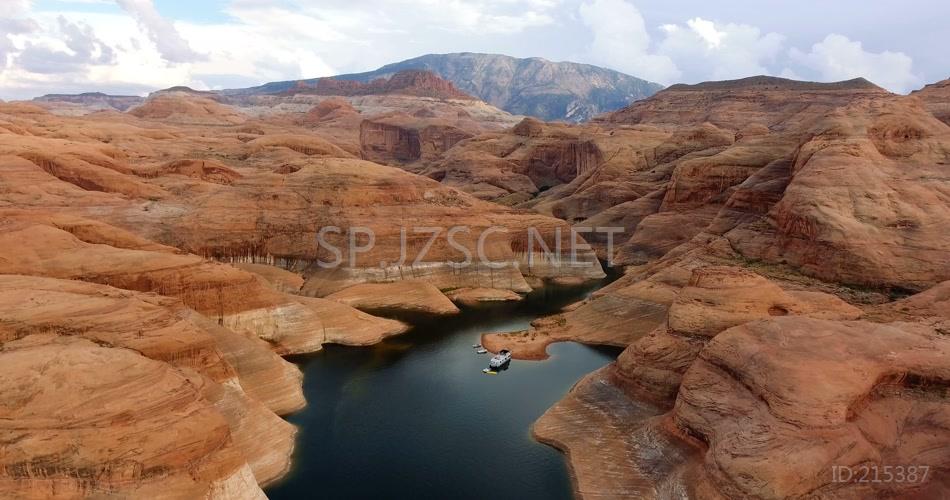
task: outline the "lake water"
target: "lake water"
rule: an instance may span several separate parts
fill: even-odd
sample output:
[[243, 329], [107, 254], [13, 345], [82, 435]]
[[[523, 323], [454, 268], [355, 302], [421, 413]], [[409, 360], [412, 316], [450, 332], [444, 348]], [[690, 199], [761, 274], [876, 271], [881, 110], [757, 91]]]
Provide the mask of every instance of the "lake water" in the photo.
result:
[[304, 389], [309, 406], [288, 419], [300, 428], [293, 469], [284, 480], [266, 489], [271, 499], [321, 498], [336, 499], [572, 499], [572, 489], [565, 459], [559, 452], [532, 439], [529, 427], [581, 377], [613, 360], [620, 350], [589, 347], [569, 342], [549, 346], [550, 359], [541, 362], [513, 360], [508, 370], [495, 375], [482, 374], [490, 355], [477, 355], [472, 347], [484, 332], [523, 329], [536, 317], [553, 313], [565, 305], [580, 300], [604, 283], [577, 287], [548, 287], [530, 294], [525, 301], [514, 304], [498, 304], [467, 310], [455, 317], [419, 324], [412, 331], [371, 347], [324, 346], [326, 350], [298, 361], [305, 372]]

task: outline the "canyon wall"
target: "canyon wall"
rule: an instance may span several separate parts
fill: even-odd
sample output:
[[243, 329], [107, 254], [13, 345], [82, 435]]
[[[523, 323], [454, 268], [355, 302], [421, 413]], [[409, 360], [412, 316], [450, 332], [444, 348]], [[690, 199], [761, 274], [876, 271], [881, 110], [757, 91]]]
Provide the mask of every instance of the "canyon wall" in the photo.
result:
[[[373, 314], [405, 313], [444, 316], [485, 300], [514, 300], [546, 282], [575, 283], [605, 277], [600, 258], [624, 272], [615, 282], [523, 331], [485, 335], [482, 343], [491, 350], [511, 349], [517, 358], [542, 359], [550, 342], [577, 341], [625, 348], [616, 362], [586, 377], [533, 427], [538, 439], [568, 451], [578, 496], [590, 498], [805, 498], [933, 497], [949, 490], [947, 292], [950, 279], [950, 139], [942, 82], [909, 96], [895, 96], [861, 79], [824, 85], [759, 77], [674, 87], [588, 124], [573, 126], [512, 117], [475, 100], [370, 92], [361, 84], [324, 84], [324, 90], [345, 95], [232, 96], [173, 89], [156, 94], [126, 113], [108, 111], [77, 116], [47, 104], [0, 103], [0, 357], [3, 363], [0, 478], [2, 496], [45, 497], [105, 496], [262, 497], [260, 486], [281, 477], [289, 465], [295, 430], [279, 417], [303, 407], [300, 371], [279, 356], [313, 352], [326, 343], [368, 345], [408, 330], [409, 325]], [[931, 475], [914, 481], [869, 484], [839, 480], [842, 468], [927, 465]], [[568, 260], [574, 233], [588, 226], [617, 230], [582, 234], [593, 245]], [[432, 84], [430, 77], [412, 78], [376, 86]], [[454, 265], [480, 249], [490, 262]], [[454, 225], [467, 227], [450, 244], [447, 232]], [[549, 260], [533, 243], [559, 251]]]

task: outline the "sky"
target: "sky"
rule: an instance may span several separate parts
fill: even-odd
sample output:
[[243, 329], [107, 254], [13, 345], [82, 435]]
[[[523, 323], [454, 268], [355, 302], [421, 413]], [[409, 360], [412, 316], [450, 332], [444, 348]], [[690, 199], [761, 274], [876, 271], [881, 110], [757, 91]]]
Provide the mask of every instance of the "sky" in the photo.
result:
[[200, 89], [240, 88], [269, 82], [364, 71], [427, 53], [484, 52], [597, 64], [665, 85], [737, 78], [762, 74], [817, 81], [836, 81], [862, 76], [898, 94], [950, 77], [950, 30], [945, 26], [950, 13], [950, 1], [904, 0], [898, 3], [869, 0], [736, 0], [716, 2], [705, 0], [17, 0], [0, 0], [0, 99], [24, 99], [48, 93], [102, 92], [139, 95], [178, 84]]

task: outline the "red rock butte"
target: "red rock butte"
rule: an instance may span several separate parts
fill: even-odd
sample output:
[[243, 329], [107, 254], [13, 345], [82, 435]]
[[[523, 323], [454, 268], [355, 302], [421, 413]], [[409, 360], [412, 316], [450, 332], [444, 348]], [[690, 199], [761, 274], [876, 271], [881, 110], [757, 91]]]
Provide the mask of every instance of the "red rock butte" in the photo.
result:
[[443, 99], [451, 99], [474, 100], [475, 98], [456, 88], [454, 84], [441, 78], [431, 71], [417, 70], [406, 70], [395, 73], [388, 78], [379, 78], [366, 83], [353, 80], [343, 80], [332, 77], [320, 78], [313, 84], [303, 81], [297, 81], [294, 87], [284, 93], [289, 95], [300, 94], [307, 94], [341, 96], [374, 95], [395, 94]]

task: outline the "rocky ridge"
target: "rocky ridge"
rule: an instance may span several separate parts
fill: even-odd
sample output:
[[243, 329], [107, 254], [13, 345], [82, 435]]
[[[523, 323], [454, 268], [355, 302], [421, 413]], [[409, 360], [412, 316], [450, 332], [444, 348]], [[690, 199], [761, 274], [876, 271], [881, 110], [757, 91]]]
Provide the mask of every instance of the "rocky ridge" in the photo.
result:
[[431, 71], [417, 70], [404, 70], [395, 73], [387, 78], [378, 78], [364, 83], [359, 81], [334, 78], [333, 77], [321, 78], [313, 82], [299, 81], [290, 89], [282, 93], [287, 95], [304, 94], [343, 96], [386, 94], [395, 94], [444, 99], [474, 100], [473, 97], [459, 90], [450, 82], [441, 78]]

